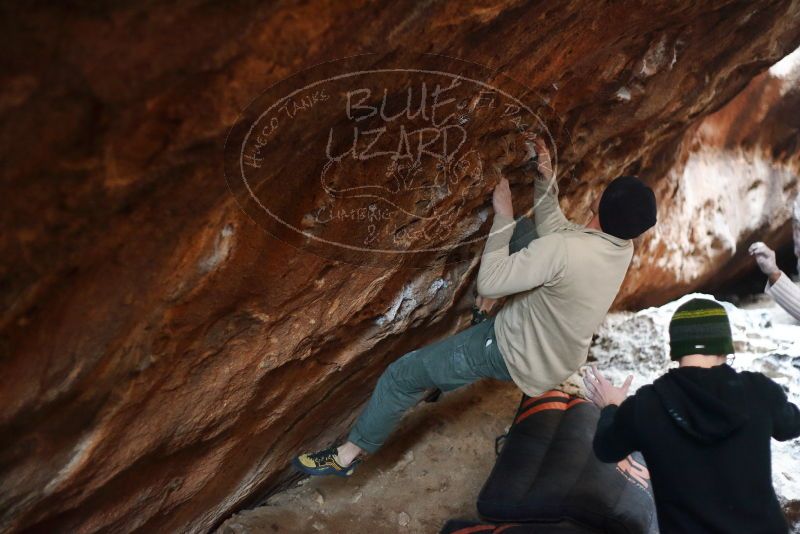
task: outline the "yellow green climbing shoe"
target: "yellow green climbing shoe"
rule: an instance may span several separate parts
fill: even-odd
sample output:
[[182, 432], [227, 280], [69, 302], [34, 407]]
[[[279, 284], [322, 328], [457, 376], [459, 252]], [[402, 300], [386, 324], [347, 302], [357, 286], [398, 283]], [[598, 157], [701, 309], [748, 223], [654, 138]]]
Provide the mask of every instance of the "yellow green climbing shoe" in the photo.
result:
[[294, 458], [292, 462], [293, 466], [298, 470], [309, 475], [316, 476], [321, 476], [334, 475], [343, 477], [347, 477], [353, 474], [355, 466], [360, 462], [360, 459], [356, 459], [349, 465], [345, 467], [340, 464], [337, 453], [337, 448], [334, 446], [327, 449], [312, 453], [304, 453]]

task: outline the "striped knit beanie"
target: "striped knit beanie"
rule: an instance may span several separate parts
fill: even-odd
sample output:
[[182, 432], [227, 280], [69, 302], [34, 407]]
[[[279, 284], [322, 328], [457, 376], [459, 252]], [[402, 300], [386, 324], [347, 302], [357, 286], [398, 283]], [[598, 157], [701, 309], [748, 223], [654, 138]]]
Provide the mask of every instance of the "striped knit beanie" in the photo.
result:
[[683, 356], [693, 354], [716, 355], [725, 355], [734, 353], [731, 329], [727, 314], [724, 309], [719, 303], [712, 300], [695, 298], [684, 303], [674, 313], [669, 325], [670, 347], [670, 355], [672, 360], [677, 360]]

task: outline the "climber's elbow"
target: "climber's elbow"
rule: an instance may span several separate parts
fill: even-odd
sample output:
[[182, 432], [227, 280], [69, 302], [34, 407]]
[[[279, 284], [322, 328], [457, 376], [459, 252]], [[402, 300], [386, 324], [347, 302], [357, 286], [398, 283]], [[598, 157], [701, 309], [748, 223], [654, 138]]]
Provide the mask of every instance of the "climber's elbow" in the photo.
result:
[[494, 298], [490, 294], [490, 286], [485, 279], [480, 276], [480, 273], [477, 279], [476, 289], [477, 293], [480, 297], [487, 298]]
[[484, 298], [497, 299], [506, 295], [499, 286], [486, 278], [479, 275], [477, 281], [476, 288], [478, 295]]

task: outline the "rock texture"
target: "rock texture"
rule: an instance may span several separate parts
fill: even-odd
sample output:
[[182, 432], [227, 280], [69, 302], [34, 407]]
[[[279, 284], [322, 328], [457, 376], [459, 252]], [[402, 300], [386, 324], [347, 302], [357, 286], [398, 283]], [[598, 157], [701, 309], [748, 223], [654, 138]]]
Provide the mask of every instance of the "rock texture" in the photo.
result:
[[[267, 235], [240, 210], [223, 179], [223, 145], [241, 110], [265, 88], [313, 64], [365, 52], [376, 52], [378, 66], [396, 51], [416, 49], [481, 63], [494, 72], [523, 82], [541, 97], [557, 148], [567, 213], [581, 214], [604, 182], [623, 171], [639, 172], [659, 188], [662, 205], [675, 207], [669, 225], [685, 225], [668, 171], [686, 131], [697, 119], [720, 108], [758, 74], [800, 44], [800, 1], [776, 0], [753, 6], [747, 2], [575, 2], [568, 4], [502, 1], [492, 2], [366, 4], [359, 2], [191, 2], [106, 5], [86, 1], [73, 6], [3, 4], [0, 19], [0, 152], [3, 164], [0, 257], [0, 481], [0, 529], [48, 532], [208, 531], [233, 511], [278, 486], [287, 476], [287, 460], [297, 449], [325, 443], [344, 432], [381, 370], [399, 354], [456, 328], [476, 267], [479, 244], [470, 248], [471, 261], [453, 262], [432, 253], [422, 270], [401, 263], [362, 268], [303, 252]], [[662, 285], [678, 279], [689, 286], [720, 269], [718, 262], [687, 271], [648, 268], [667, 253], [653, 238], [646, 241], [619, 305], [667, 297]], [[489, 184], [465, 197], [465, 219], [479, 223], [488, 206]], [[286, 189], [288, 199], [302, 205], [309, 188], [302, 175]], [[486, 139], [503, 138], [507, 126], [485, 125]], [[517, 191], [528, 191], [523, 175], [507, 168]], [[309, 132], [326, 131], [331, 124], [308, 123]], [[454, 240], [469, 238], [476, 230], [468, 224]]]
[[800, 181], [800, 50], [796, 50], [771, 69], [754, 78], [745, 89], [720, 110], [699, 121], [689, 129], [677, 150], [676, 162], [659, 183], [661, 202], [660, 221], [654, 232], [644, 238], [639, 253], [640, 269], [629, 271], [626, 289], [620, 297], [629, 307], [660, 302], [664, 296], [673, 297], [704, 286], [711, 291], [755, 269], [754, 263], [747, 253], [747, 245], [760, 239], [776, 249], [791, 240], [794, 203], [799, 201]]

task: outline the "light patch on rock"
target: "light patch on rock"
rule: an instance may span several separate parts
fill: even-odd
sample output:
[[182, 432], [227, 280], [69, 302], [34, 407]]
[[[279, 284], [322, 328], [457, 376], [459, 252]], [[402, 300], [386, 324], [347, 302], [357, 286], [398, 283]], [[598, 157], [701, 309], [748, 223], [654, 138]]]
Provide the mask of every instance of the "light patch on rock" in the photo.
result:
[[435, 279], [431, 284], [428, 290], [428, 294], [432, 297], [436, 295], [440, 289], [448, 287], [448, 282], [444, 279], [440, 277]]
[[71, 453], [69, 461], [61, 468], [56, 477], [49, 481], [44, 490], [44, 494], [50, 494], [57, 489], [60, 483], [68, 478], [75, 473], [88, 458], [88, 455], [97, 440], [97, 432], [92, 432], [82, 437], [77, 444]]
[[659, 267], [675, 272], [676, 281], [688, 283], [703, 276], [713, 265], [731, 258], [736, 252], [739, 239], [756, 231], [774, 230], [790, 217], [791, 204], [785, 199], [798, 189], [798, 179], [791, 166], [784, 166], [763, 158], [760, 154], [746, 153], [740, 150], [727, 150], [702, 149], [690, 155], [684, 167], [678, 171], [670, 171], [669, 180], [676, 184], [677, 191], [662, 220], [693, 221], [688, 228], [681, 224], [657, 224], [650, 247], [664, 246], [664, 253], [656, 260]]
[[404, 286], [400, 294], [394, 299], [387, 312], [377, 318], [375, 323], [382, 326], [394, 320], [404, 299], [411, 296], [409, 284]]
[[782, 91], [782, 95], [792, 87], [796, 87], [800, 79], [800, 48], [798, 48], [773, 65], [769, 70], [769, 74], [774, 77], [780, 78], [786, 82]]
[[232, 244], [234, 232], [233, 226], [229, 224], [222, 228], [215, 242], [214, 248], [209, 255], [200, 261], [199, 268], [202, 272], [206, 273], [216, 268], [220, 263], [226, 259], [230, 251]]
[[[667, 36], [663, 33], [658, 39], [653, 42], [641, 60], [638, 75], [643, 78], [646, 78], [654, 75], [667, 63], [668, 57], [666, 50]], [[673, 49], [672, 59], [674, 64], [675, 51]]]
[[396, 320], [404, 318], [416, 306], [417, 302], [415, 296], [414, 288], [412, 284], [405, 284], [402, 290], [395, 298], [386, 313], [376, 318], [375, 323], [381, 327]]
[[429, 276], [423, 274], [409, 283], [405, 284], [401, 290], [392, 301], [387, 311], [374, 320], [376, 325], [382, 326], [405, 319], [417, 308], [423, 305], [431, 299], [435, 297], [440, 290], [449, 286], [449, 282], [443, 278], [439, 277], [432, 280]]

